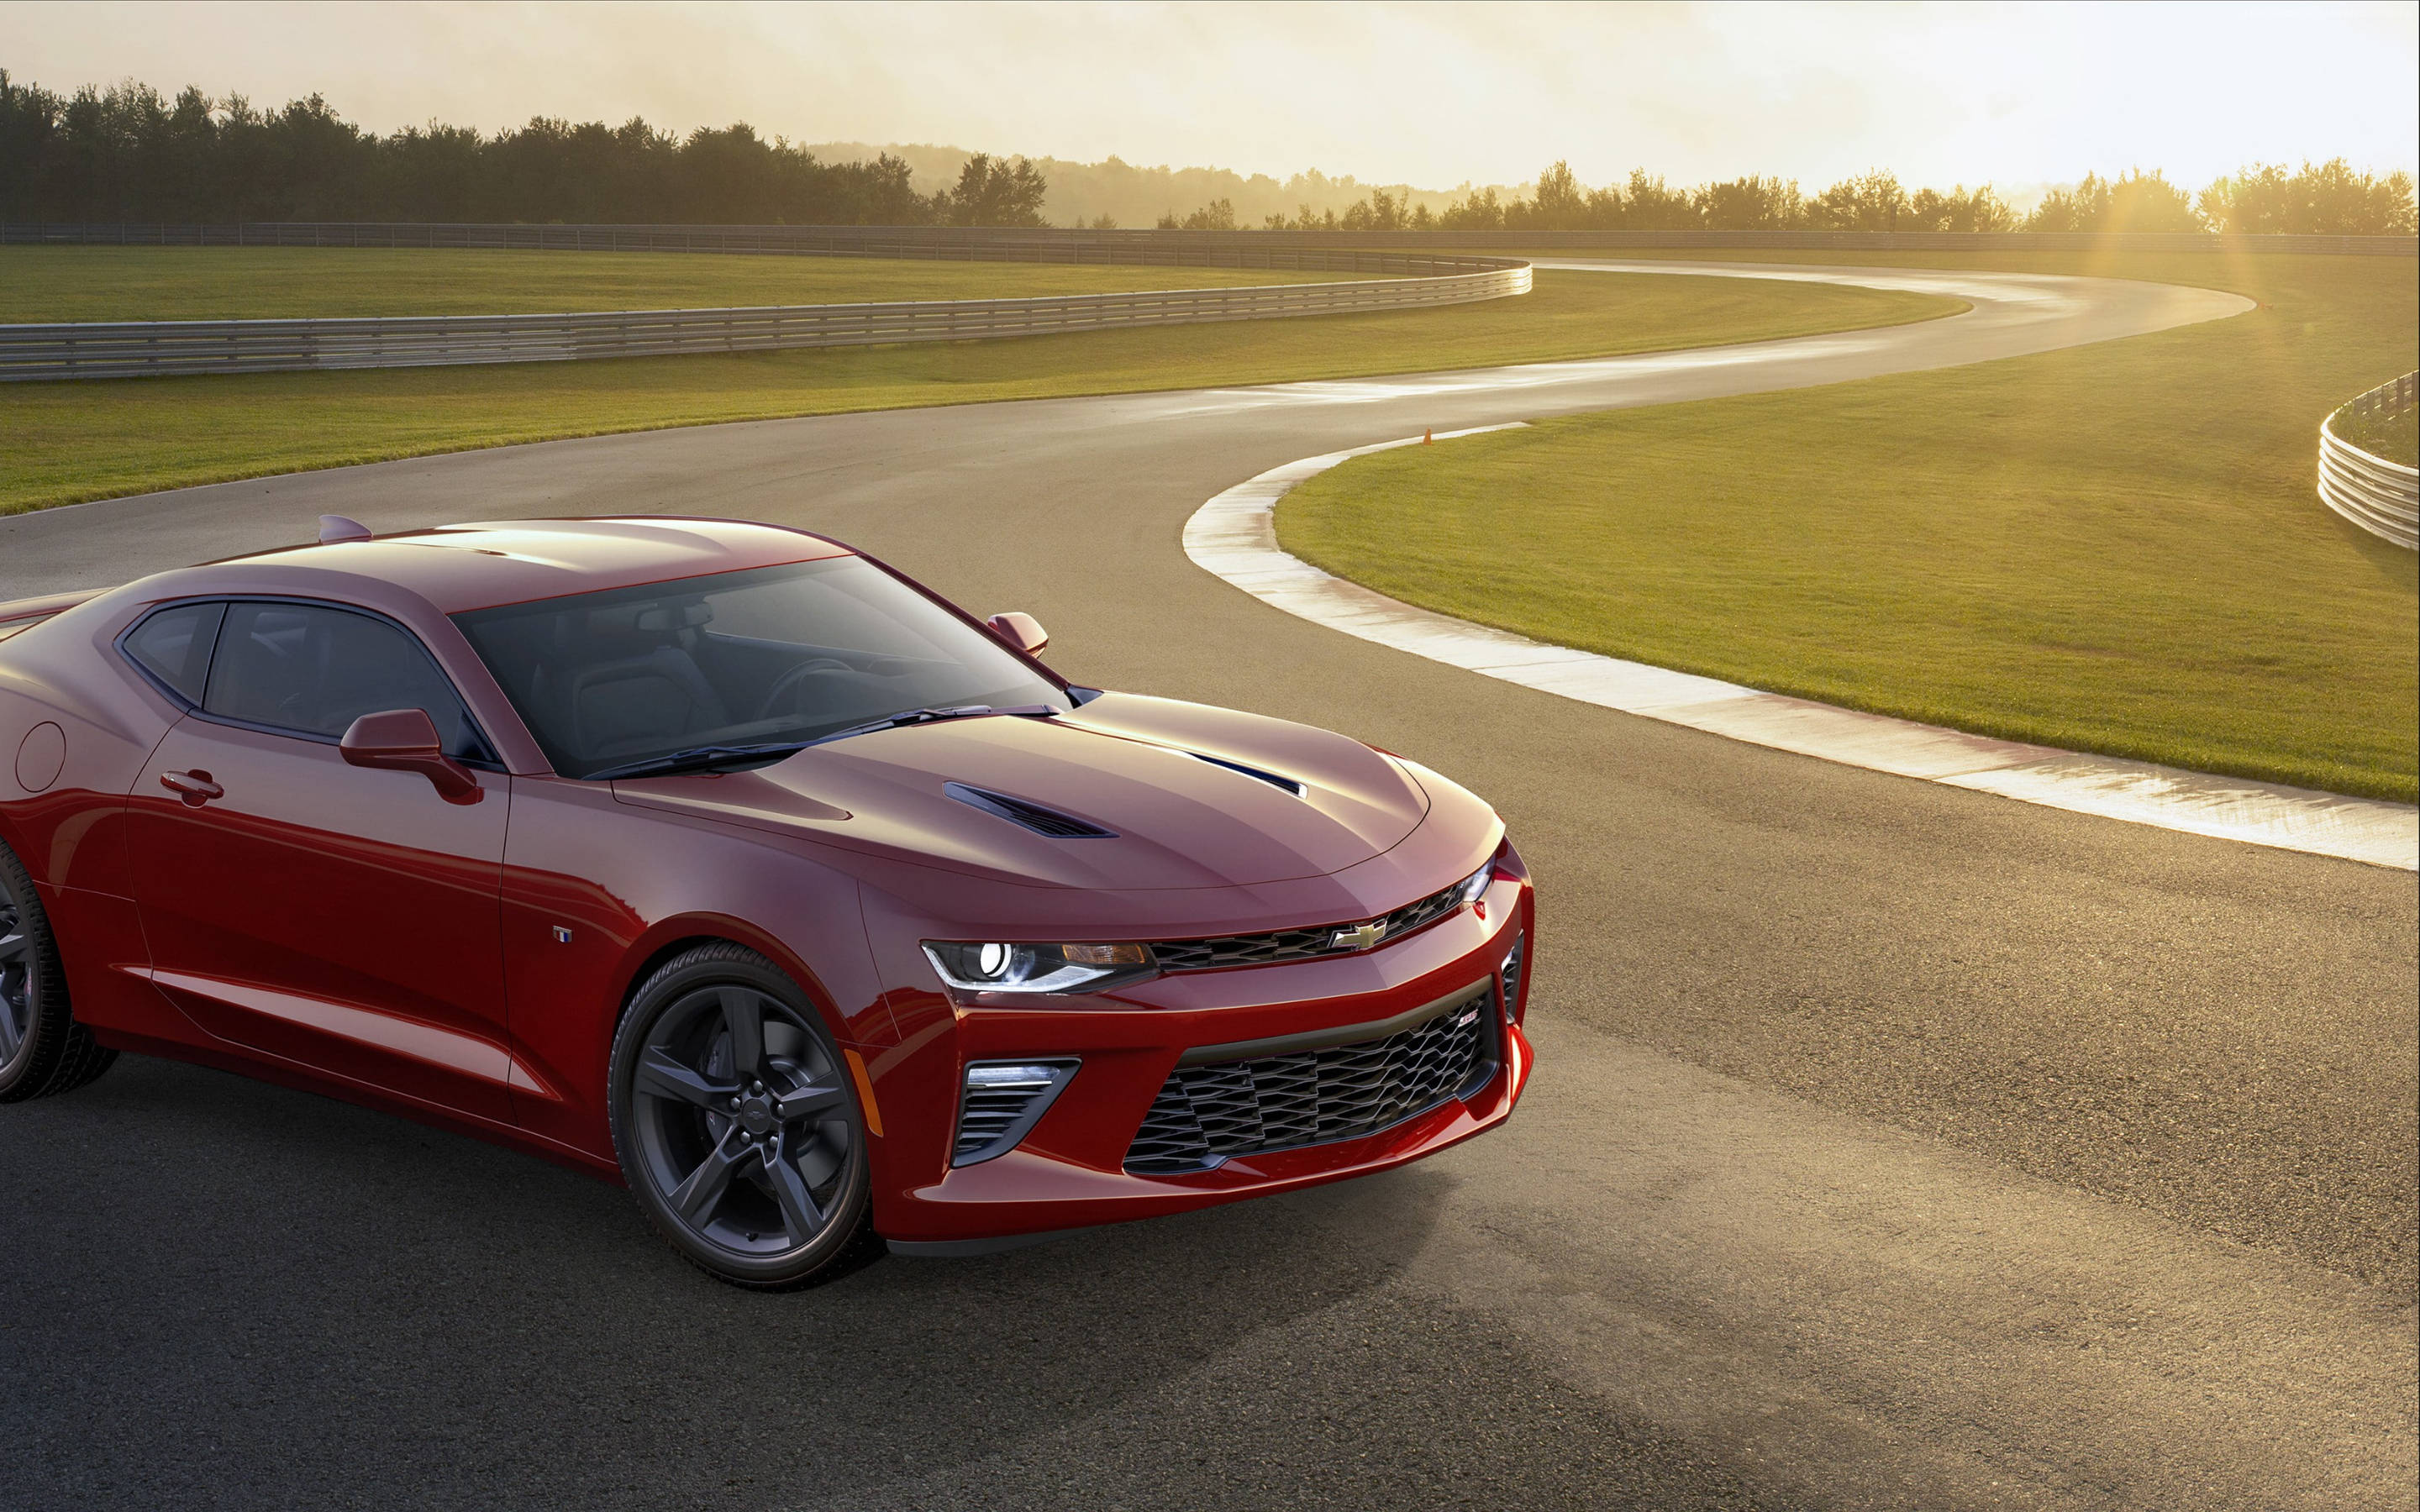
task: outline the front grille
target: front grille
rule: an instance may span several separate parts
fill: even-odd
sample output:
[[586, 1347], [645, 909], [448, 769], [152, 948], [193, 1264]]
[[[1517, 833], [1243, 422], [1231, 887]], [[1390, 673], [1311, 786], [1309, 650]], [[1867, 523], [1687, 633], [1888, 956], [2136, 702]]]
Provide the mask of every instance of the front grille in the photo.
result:
[[[1182, 971], [1268, 964], [1354, 952], [1355, 948], [1335, 945], [1335, 933], [1358, 921], [1255, 934], [1152, 943], [1153, 954], [1163, 971]], [[1380, 920], [1384, 933], [1368, 949], [1421, 927], [1451, 912], [1457, 906], [1460, 882], [1386, 915]]]
[[1385, 1038], [1291, 1054], [1214, 1064], [1177, 1067], [1162, 1088], [1130, 1146], [1124, 1167], [1135, 1174], [1163, 1174], [1209, 1168], [1222, 1159], [1354, 1138], [1373, 1134], [1443, 1103], [1464, 1089], [1493, 1056], [1492, 991], [1485, 988], [1424, 1023]]
[[1170, 971], [1200, 970], [1217, 967], [1284, 962], [1342, 952], [1331, 943], [1337, 926], [1322, 926], [1261, 934], [1153, 943], [1153, 954], [1162, 969]]

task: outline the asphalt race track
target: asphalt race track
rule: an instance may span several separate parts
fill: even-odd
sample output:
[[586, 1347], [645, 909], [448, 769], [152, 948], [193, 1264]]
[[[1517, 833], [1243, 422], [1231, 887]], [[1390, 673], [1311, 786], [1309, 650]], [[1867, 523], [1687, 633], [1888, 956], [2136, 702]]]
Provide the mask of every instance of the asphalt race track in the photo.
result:
[[2141, 284], [1897, 270], [1804, 270], [1804, 275], [1958, 293], [1974, 313], [1919, 325], [1719, 349], [1465, 374], [865, 414], [566, 441], [194, 489], [0, 520], [0, 599], [306, 538], [321, 511], [387, 528], [532, 515], [682, 512], [806, 524], [884, 555], [979, 611], [1029, 609], [1054, 632], [1050, 661], [1078, 681], [1243, 706], [1338, 728], [1443, 768], [1497, 804], [1541, 880], [1536, 1081], [1506, 1131], [1392, 1175], [976, 1261], [887, 1261], [815, 1292], [762, 1299], [697, 1277], [651, 1237], [618, 1190], [480, 1144], [226, 1075], [134, 1057], [77, 1096], [0, 1111], [0, 1503], [9, 1506], [1119, 1507], [2396, 1507], [2414, 1504], [2415, 884], [2409, 873], [2068, 813], [1798, 757], [1551, 697], [1334, 634], [1262, 605], [1187, 563], [1178, 531], [1212, 493], [1291, 458], [1435, 429], [1982, 361], [2235, 314], [2233, 296]]

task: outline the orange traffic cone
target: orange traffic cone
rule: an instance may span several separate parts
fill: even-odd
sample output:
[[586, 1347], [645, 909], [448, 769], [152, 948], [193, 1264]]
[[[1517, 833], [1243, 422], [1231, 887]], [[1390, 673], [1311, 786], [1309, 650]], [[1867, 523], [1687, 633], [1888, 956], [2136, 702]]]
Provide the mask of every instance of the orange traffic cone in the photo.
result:
[[1424, 430], [1422, 444], [1427, 445], [1433, 444], [1434, 440], [1433, 428]]

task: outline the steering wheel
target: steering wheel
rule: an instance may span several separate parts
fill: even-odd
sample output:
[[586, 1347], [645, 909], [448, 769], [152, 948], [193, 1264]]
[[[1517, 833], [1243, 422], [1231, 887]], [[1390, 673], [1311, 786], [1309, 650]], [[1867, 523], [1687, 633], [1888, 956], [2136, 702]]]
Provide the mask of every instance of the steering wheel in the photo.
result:
[[779, 677], [761, 703], [755, 718], [761, 720], [773, 717], [785, 698], [792, 694], [807, 675], [827, 671], [852, 671], [847, 664], [835, 658], [820, 657], [802, 662], [788, 670]]

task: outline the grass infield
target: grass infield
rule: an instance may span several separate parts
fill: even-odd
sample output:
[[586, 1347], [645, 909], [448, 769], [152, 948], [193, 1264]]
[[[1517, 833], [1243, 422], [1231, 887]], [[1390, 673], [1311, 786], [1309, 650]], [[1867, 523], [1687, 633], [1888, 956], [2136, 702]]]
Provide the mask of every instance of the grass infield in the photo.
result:
[[1008, 298], [1331, 281], [1361, 275], [1243, 270], [969, 263], [757, 255], [387, 249], [12, 246], [0, 249], [0, 323], [507, 314]]
[[[348, 372], [0, 384], [0, 515], [85, 500], [275, 473], [543, 440], [747, 420], [947, 404], [1342, 378], [1668, 349], [1906, 322], [1956, 312], [1958, 301], [1851, 288], [1548, 271], [1528, 296], [1438, 309], [1092, 332], [980, 342], [707, 356]], [[745, 270], [785, 260], [726, 258]], [[608, 255], [564, 255], [575, 270]], [[883, 269], [935, 272], [931, 265], [880, 264]], [[686, 268], [718, 259], [663, 256]], [[1161, 270], [1099, 270], [1156, 277]], [[970, 274], [1005, 270], [965, 264]]]
[[2408, 368], [2420, 318], [2410, 260], [2383, 257], [1786, 254], [1769, 259], [2104, 274], [2238, 290], [2261, 307], [2234, 318], [2050, 354], [1798, 391], [1551, 420], [1531, 428], [1362, 457], [1302, 485], [1278, 510], [1279, 538], [1295, 555], [1405, 601], [1542, 640], [1842, 704], [2043, 744], [2404, 801], [2415, 798], [2416, 557], [2347, 525], [2319, 503], [2314, 487], [2319, 421], [2348, 398]]

